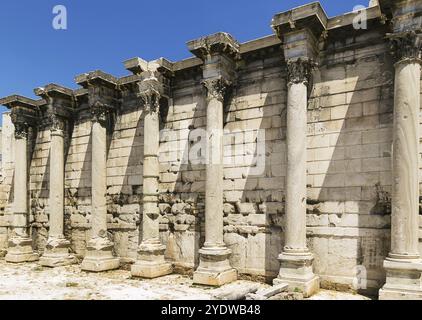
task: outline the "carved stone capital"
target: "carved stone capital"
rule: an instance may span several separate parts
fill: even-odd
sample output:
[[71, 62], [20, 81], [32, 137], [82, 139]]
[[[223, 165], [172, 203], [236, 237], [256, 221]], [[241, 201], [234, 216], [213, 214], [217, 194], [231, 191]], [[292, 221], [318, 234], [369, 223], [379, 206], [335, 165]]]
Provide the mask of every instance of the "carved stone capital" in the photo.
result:
[[110, 111], [110, 107], [98, 101], [95, 101], [91, 106], [91, 113], [92, 121], [100, 123], [103, 127], [106, 124], [108, 115]]
[[228, 90], [231, 85], [231, 82], [227, 80], [220, 77], [220, 78], [204, 80], [202, 83], [207, 93], [207, 99], [216, 99], [221, 102], [223, 102], [225, 98], [226, 94]]
[[48, 115], [48, 122], [50, 126], [50, 129], [51, 133], [59, 134], [63, 134], [63, 133], [65, 126], [65, 120], [53, 113], [52, 113]]
[[401, 33], [391, 34], [386, 35], [390, 40], [390, 45], [391, 53], [397, 63], [402, 62], [406, 60], [418, 61], [420, 64], [422, 61], [422, 34], [418, 33], [413, 30], [409, 30]]
[[290, 85], [294, 84], [303, 83], [307, 85], [310, 82], [313, 68], [315, 67], [315, 63], [310, 59], [304, 59], [300, 58], [296, 60], [290, 60], [287, 62], [288, 80], [288, 84]]
[[26, 139], [28, 136], [29, 123], [26, 120], [25, 116], [21, 113], [19, 109], [12, 109], [11, 116], [11, 120], [14, 125], [15, 129], [15, 138], [18, 139]]
[[159, 113], [160, 109], [160, 101], [161, 95], [159, 83], [157, 81], [149, 80], [138, 83], [138, 96], [144, 104], [144, 111], [151, 113]]

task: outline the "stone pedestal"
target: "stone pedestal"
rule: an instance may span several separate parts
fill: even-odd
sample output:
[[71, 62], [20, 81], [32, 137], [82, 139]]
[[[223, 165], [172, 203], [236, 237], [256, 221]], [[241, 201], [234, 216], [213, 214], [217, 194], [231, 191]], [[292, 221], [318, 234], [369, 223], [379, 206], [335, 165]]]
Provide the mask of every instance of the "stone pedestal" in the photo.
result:
[[305, 297], [309, 297], [318, 292], [320, 287], [320, 281], [318, 276], [313, 273], [313, 262], [314, 258], [311, 253], [289, 253], [285, 251], [279, 256], [280, 266], [280, 270], [278, 278], [274, 280], [274, 285], [285, 284], [289, 285], [289, 291], [298, 292], [302, 292]]
[[85, 271], [96, 272], [100, 272], [112, 270], [119, 268], [120, 264], [120, 260], [113, 255], [113, 243], [104, 237], [98, 237], [94, 238], [91, 238], [87, 245], [87, 249], [86, 254], [83, 261], [81, 265], [81, 269]]
[[138, 257], [136, 262], [131, 269], [131, 273], [133, 277], [154, 278], [166, 275], [172, 273], [172, 264], [165, 261], [164, 254], [166, 247], [160, 243], [159, 234], [159, 224], [160, 214], [158, 205], [159, 187], [159, 164], [158, 160], [159, 150], [159, 101], [161, 96], [160, 89], [160, 84], [155, 77], [150, 77], [139, 83], [139, 95], [145, 104], [144, 113], [144, 151], [143, 174], [143, 226], [142, 242], [138, 250]]
[[65, 239], [64, 234], [64, 131], [64, 123], [56, 117], [52, 118], [50, 161], [50, 196], [49, 200], [50, 214], [50, 222], [49, 237], [45, 251], [40, 259], [39, 264], [48, 267], [55, 267], [64, 266], [77, 263], [77, 259], [70, 253], [70, 242]]
[[383, 264], [386, 271], [386, 283], [379, 294], [380, 300], [397, 299], [422, 299], [422, 262], [419, 252], [419, 168], [418, 160], [419, 156], [419, 131], [421, 62], [420, 55], [422, 39], [412, 32], [404, 32], [404, 33], [392, 35], [391, 38], [397, 61], [395, 65], [394, 119], [393, 138], [392, 171], [393, 176], [392, 193], [391, 242], [391, 252]]
[[78, 263], [78, 261], [74, 255], [69, 252], [70, 242], [64, 238], [54, 237], [49, 237], [45, 250], [44, 254], [40, 258], [39, 264], [46, 267], [58, 267], [65, 266]]
[[19, 117], [19, 114], [12, 112], [12, 120], [15, 126], [15, 164], [14, 187], [14, 193], [12, 230], [12, 234], [8, 244], [8, 251], [5, 257], [5, 262], [17, 263], [30, 262], [38, 260], [38, 255], [33, 251], [32, 244], [32, 240], [29, 235], [28, 218], [28, 174], [27, 151], [27, 144], [28, 128]]
[[213, 286], [219, 286], [237, 280], [237, 271], [230, 266], [229, 259], [231, 252], [226, 246], [224, 242], [223, 221], [223, 170], [224, 166], [223, 157], [223, 104], [225, 92], [229, 83], [221, 78], [204, 80], [204, 85], [207, 92], [207, 140], [208, 144], [207, 148], [208, 162], [206, 165], [205, 202], [205, 243], [203, 248], [199, 251], [200, 255], [200, 264], [193, 277], [194, 283]]
[[308, 250], [306, 240], [306, 216], [307, 194], [306, 182], [307, 122], [307, 86], [311, 72], [312, 64], [308, 59], [299, 59], [288, 62], [288, 83], [287, 120], [287, 166], [286, 189], [286, 214], [285, 237], [285, 247], [279, 258], [281, 266], [278, 278], [274, 281], [276, 284], [283, 283], [289, 284], [289, 291], [301, 290], [307, 298], [319, 290], [319, 278], [314, 275], [312, 268], [313, 256]]
[[193, 283], [213, 286], [220, 286], [237, 280], [237, 270], [231, 267], [229, 260], [232, 251], [222, 246], [214, 248], [210, 247], [205, 247], [199, 250], [200, 256], [200, 262], [199, 266], [195, 272], [193, 278]]
[[172, 268], [172, 264], [165, 261], [164, 254], [166, 247], [158, 241], [154, 242], [156, 243], [150, 242], [151, 243], [143, 242], [140, 246], [138, 252], [138, 258], [135, 264], [132, 266], [131, 271], [132, 276], [136, 277], [149, 278], [155, 278], [170, 274], [173, 270]]
[[13, 235], [8, 243], [8, 249], [7, 253], [5, 257], [5, 261], [11, 263], [16, 263], [33, 262], [39, 260], [38, 254], [34, 253], [32, 246], [32, 239], [27, 236], [19, 236]]
[[107, 109], [102, 104], [95, 104], [92, 109], [93, 120], [92, 129], [92, 216], [91, 220], [92, 228], [92, 237], [87, 245], [87, 251], [81, 266], [82, 270], [94, 272], [100, 272], [115, 269], [119, 267], [120, 263], [119, 259], [113, 256], [113, 243], [108, 239], [107, 228], [107, 218], [106, 195], [107, 191], [106, 170], [107, 137], [106, 132], [106, 123]]

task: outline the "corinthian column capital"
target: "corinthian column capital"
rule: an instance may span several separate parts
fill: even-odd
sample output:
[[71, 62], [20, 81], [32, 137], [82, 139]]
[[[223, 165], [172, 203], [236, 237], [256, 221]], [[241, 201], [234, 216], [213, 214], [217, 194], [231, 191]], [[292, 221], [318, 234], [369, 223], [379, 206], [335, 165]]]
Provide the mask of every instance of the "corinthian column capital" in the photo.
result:
[[204, 87], [206, 91], [207, 95], [207, 99], [216, 99], [221, 102], [223, 102], [225, 98], [226, 94], [228, 90], [232, 84], [231, 81], [229, 81], [220, 77], [219, 78], [209, 79], [203, 81], [202, 84]]
[[18, 139], [22, 139], [27, 138], [28, 134], [29, 125], [26, 120], [24, 116], [19, 110], [13, 109], [12, 108], [11, 116], [11, 120], [15, 128], [15, 138]]
[[147, 81], [146, 81], [139, 83], [139, 91], [138, 96], [144, 104], [144, 110], [149, 113], [159, 113], [160, 107], [159, 109], [161, 94], [158, 85]]
[[98, 101], [95, 101], [91, 106], [91, 113], [92, 121], [100, 123], [104, 127], [107, 121], [107, 117], [109, 113], [111, 108], [104, 104]]
[[421, 34], [413, 30], [401, 32], [399, 33], [389, 34], [386, 36], [390, 39], [391, 49], [391, 53], [397, 63], [408, 61], [416, 61], [420, 63], [422, 62], [422, 39]]
[[312, 75], [312, 71], [316, 64], [311, 59], [307, 59], [299, 58], [300, 59], [290, 60], [287, 62], [288, 80], [288, 85], [294, 84], [303, 83], [307, 85], [310, 81]]
[[63, 134], [63, 133], [65, 126], [65, 120], [53, 113], [48, 115], [48, 121], [50, 125], [50, 130], [52, 134]]

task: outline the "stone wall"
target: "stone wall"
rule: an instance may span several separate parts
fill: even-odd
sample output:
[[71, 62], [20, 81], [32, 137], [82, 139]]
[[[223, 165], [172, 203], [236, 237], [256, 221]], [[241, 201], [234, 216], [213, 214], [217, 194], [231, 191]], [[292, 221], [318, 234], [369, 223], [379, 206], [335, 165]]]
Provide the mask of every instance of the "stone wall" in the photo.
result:
[[[315, 256], [314, 271], [322, 279], [322, 287], [349, 290], [363, 266], [368, 278], [368, 287], [379, 289], [385, 281], [383, 262], [390, 249], [391, 181], [391, 152], [393, 117], [394, 69], [388, 42], [384, 39], [387, 28], [386, 24], [378, 23], [363, 32], [334, 34], [321, 42], [320, 60], [310, 87], [308, 107], [307, 186], [308, 193], [307, 206], [308, 246]], [[250, 130], [239, 139], [234, 139], [229, 133], [224, 137], [227, 154], [239, 149], [242, 156], [253, 155], [257, 152], [257, 129], [265, 132], [265, 166], [262, 172], [250, 174], [255, 165], [251, 162], [240, 164], [226, 164], [224, 171], [224, 240], [232, 252], [230, 260], [241, 276], [268, 281], [276, 277], [279, 270], [278, 256], [283, 249], [286, 161], [286, 122], [287, 76], [280, 43], [274, 35], [246, 44], [237, 65], [237, 79], [225, 108], [224, 128], [230, 132], [237, 130]], [[195, 129], [205, 129], [206, 117], [201, 65], [195, 57], [179, 63], [173, 75], [169, 103], [161, 109], [159, 209], [161, 239], [166, 246], [166, 258], [171, 261], [179, 272], [192, 272], [199, 262], [198, 250], [204, 243], [205, 165], [184, 162], [197, 140]], [[108, 122], [107, 192], [108, 232], [114, 243], [114, 253], [128, 263], [136, 261], [137, 247], [142, 238], [143, 150], [143, 110], [133, 92], [127, 88], [121, 90], [121, 107]], [[91, 193], [91, 123], [87, 101], [80, 99], [76, 119], [66, 128], [65, 211], [65, 234], [71, 241], [72, 249], [80, 259], [84, 256], [90, 233]], [[33, 133], [30, 168], [30, 219], [36, 251], [43, 252], [48, 235], [49, 157], [49, 129], [41, 127]], [[11, 187], [13, 175], [13, 140], [9, 115], [5, 113], [3, 141], [3, 182], [1, 186], [0, 237], [0, 253], [6, 249], [8, 218], [13, 191]]]

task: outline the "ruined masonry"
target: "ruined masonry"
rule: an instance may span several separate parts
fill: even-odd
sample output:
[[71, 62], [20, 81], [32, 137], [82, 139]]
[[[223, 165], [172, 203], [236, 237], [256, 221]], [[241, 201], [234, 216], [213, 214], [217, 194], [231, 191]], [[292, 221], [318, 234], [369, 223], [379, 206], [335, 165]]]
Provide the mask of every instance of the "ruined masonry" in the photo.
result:
[[[310, 296], [321, 288], [378, 293], [381, 299], [422, 299], [422, 225], [420, 184], [422, 176], [420, 118], [422, 27], [422, 0], [394, 1], [371, 1], [368, 8], [329, 19], [318, 2], [275, 15], [272, 22], [273, 35], [240, 44], [228, 33], [217, 33], [187, 43], [194, 57], [173, 63], [163, 58], [149, 62], [136, 57], [123, 63], [131, 75], [118, 78], [98, 70], [75, 77], [80, 89], [72, 90], [53, 83], [36, 89], [37, 101], [16, 94], [0, 100], [11, 111], [3, 115], [2, 147], [3, 151], [0, 214], [0, 256], [10, 263], [37, 261], [43, 266], [53, 267], [79, 263], [84, 271], [99, 272], [130, 266], [134, 277], [154, 278], [172, 273], [190, 274], [196, 284], [218, 286], [240, 279], [270, 282]], [[250, 162], [227, 162], [227, 151], [248, 158]], [[354, 23], [358, 14], [366, 15], [367, 28], [355, 28]], [[212, 147], [205, 154], [194, 149], [201, 139]], [[191, 153], [209, 161], [192, 161]], [[241, 138], [233, 139], [231, 132], [242, 132]], [[260, 162], [258, 147], [264, 147]], [[264, 133], [264, 140], [258, 140], [258, 133]]]

